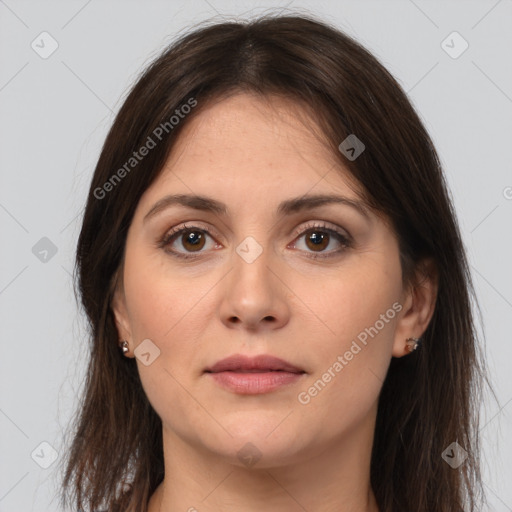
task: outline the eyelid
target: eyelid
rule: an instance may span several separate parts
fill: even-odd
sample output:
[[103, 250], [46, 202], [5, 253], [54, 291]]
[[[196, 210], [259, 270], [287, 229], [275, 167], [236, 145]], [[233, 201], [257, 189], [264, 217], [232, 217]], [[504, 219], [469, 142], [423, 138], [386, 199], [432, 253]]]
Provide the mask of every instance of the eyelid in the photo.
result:
[[201, 226], [199, 222], [190, 223], [184, 222], [172, 228], [164, 234], [164, 239], [169, 239], [174, 235], [182, 231], [189, 230], [194, 230], [194, 229], [203, 231], [207, 234], [211, 236], [215, 236], [217, 238], [222, 238], [217, 231], [213, 228], [209, 226]]
[[[324, 252], [315, 253], [315, 251], [310, 252], [306, 251], [309, 257], [313, 259], [328, 258], [335, 255], [352, 246], [353, 242], [353, 238], [348, 231], [333, 224], [327, 221], [309, 221], [306, 225], [302, 224], [293, 231], [293, 240], [287, 247], [291, 244], [295, 244], [298, 238], [305, 236], [308, 232], [315, 229], [322, 230], [336, 235], [342, 248]], [[201, 227], [199, 222], [189, 225], [185, 222], [172, 228], [163, 235], [158, 241], [157, 246], [173, 256], [184, 259], [192, 259], [200, 257], [203, 251], [184, 253], [174, 250], [166, 250], [165, 248], [171, 241], [174, 236], [183, 232], [196, 230], [204, 232], [207, 236], [220, 238], [216, 230], [210, 227]]]
[[352, 241], [352, 238], [349, 232], [345, 229], [338, 227], [338, 226], [327, 221], [309, 221], [306, 225], [302, 225], [295, 229], [293, 233], [294, 237], [302, 236], [309, 231], [313, 229], [323, 229], [327, 231], [331, 231], [344, 238], [348, 241]]
[[196, 230], [200, 231], [213, 238], [213, 236], [218, 237], [216, 230], [210, 227], [200, 227], [200, 223], [188, 225], [186, 221], [183, 223], [178, 225], [165, 232], [163, 236], [157, 240], [157, 247], [164, 250], [167, 253], [178, 258], [186, 260], [200, 257], [203, 251], [199, 251], [197, 255], [193, 253], [185, 253], [171, 249], [166, 249], [167, 245], [169, 245], [172, 239], [183, 232]]

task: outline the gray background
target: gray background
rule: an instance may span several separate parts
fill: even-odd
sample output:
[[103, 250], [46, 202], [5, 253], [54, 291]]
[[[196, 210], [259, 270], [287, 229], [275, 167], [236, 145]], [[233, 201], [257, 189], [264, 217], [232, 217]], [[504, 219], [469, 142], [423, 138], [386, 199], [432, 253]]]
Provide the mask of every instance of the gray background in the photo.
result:
[[[0, 305], [1, 350], [0, 365], [0, 512], [59, 511], [54, 495], [59, 477], [52, 453], [60, 459], [64, 449], [63, 433], [75, 405], [86, 360], [84, 322], [75, 302], [70, 276], [82, 211], [91, 176], [102, 142], [125, 94], [143, 66], [169, 42], [193, 24], [207, 18], [237, 15], [254, 16], [270, 9], [308, 10], [332, 21], [364, 44], [380, 59], [404, 87], [424, 121], [439, 151], [456, 207], [483, 314], [480, 330], [485, 334], [490, 376], [497, 392], [498, 403], [488, 398], [483, 409], [484, 475], [492, 511], [512, 511], [512, 399], [510, 319], [512, 315], [512, 177], [510, 159], [512, 136], [512, 0], [448, 1], [318, 1], [266, 2], [207, 0], [166, 2], [104, 1], [37, 2], [0, 0], [0, 216], [1, 234]], [[458, 58], [451, 58], [441, 44], [455, 30], [470, 44]], [[31, 48], [32, 41], [48, 50], [51, 42], [38, 36], [45, 30], [58, 42], [58, 49], [45, 60]], [[460, 39], [448, 40], [454, 53], [462, 48]], [[42, 238], [47, 237], [58, 251], [54, 254]]]

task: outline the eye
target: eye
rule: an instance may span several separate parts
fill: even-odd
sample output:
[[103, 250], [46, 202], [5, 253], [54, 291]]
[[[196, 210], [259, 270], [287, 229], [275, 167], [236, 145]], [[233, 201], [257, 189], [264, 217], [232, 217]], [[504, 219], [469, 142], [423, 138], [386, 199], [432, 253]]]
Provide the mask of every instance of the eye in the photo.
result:
[[[349, 236], [336, 229], [328, 227], [323, 223], [313, 223], [301, 228], [296, 234], [300, 239], [305, 238], [304, 242], [302, 245], [306, 247], [305, 252], [308, 253], [308, 257], [315, 258], [326, 258], [335, 256], [342, 252], [351, 246], [351, 241]], [[338, 247], [327, 252], [325, 250], [333, 242], [337, 243]], [[302, 244], [293, 243], [294, 248]]]
[[[304, 243], [306, 249], [301, 249], [311, 258], [326, 258], [335, 256], [352, 246], [350, 236], [346, 235], [337, 229], [331, 228], [323, 223], [311, 223], [295, 232], [296, 240], [306, 237]], [[179, 258], [189, 259], [198, 257], [205, 247], [207, 247], [208, 238], [212, 238], [211, 244], [216, 248], [222, 247], [214, 242], [209, 229], [196, 226], [192, 226], [182, 225], [172, 229], [170, 232], [166, 233], [162, 239], [158, 241], [158, 247], [163, 249], [168, 253]], [[327, 252], [325, 251], [333, 242], [337, 243], [338, 247]], [[294, 249], [299, 244], [295, 240], [292, 244]], [[180, 249], [174, 247], [177, 242]]]
[[[186, 259], [196, 257], [193, 255], [187, 255], [187, 252], [194, 253], [202, 252], [202, 250], [206, 245], [207, 237], [211, 238], [210, 231], [206, 228], [200, 228], [196, 226], [185, 226], [175, 228], [168, 233], [159, 241], [158, 246], [175, 256]], [[171, 247], [177, 241], [181, 247], [186, 252], [182, 252]]]

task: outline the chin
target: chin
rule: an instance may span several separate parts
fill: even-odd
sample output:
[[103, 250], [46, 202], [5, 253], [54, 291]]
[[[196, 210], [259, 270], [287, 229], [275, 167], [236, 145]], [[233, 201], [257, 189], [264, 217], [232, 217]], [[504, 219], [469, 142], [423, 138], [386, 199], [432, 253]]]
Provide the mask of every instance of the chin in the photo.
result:
[[220, 443], [209, 437], [207, 444], [210, 449], [223, 457], [230, 459], [230, 463], [243, 467], [259, 469], [283, 466], [288, 464], [297, 462], [306, 456], [307, 447], [304, 447], [304, 440], [299, 438], [297, 432], [279, 427], [275, 429], [279, 422], [273, 422], [270, 429], [268, 421], [256, 420], [251, 422], [239, 422], [228, 427], [224, 424], [232, 436], [224, 435]]

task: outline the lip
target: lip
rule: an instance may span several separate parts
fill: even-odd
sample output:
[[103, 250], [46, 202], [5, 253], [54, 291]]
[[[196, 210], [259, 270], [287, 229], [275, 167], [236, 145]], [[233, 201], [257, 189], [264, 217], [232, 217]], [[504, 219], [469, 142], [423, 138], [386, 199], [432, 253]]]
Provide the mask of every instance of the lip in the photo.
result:
[[280, 370], [292, 373], [304, 373], [303, 369], [299, 368], [284, 360], [270, 355], [265, 354], [251, 357], [240, 354], [235, 354], [219, 361], [212, 366], [205, 369], [205, 372], [216, 373], [226, 371], [235, 371], [239, 372], [250, 371], [276, 371]]
[[270, 355], [261, 355], [252, 357], [236, 354], [219, 361], [212, 366], [205, 369], [205, 374], [209, 375], [216, 383], [233, 392], [240, 394], [258, 394], [267, 393], [300, 380], [306, 372], [286, 361]]

